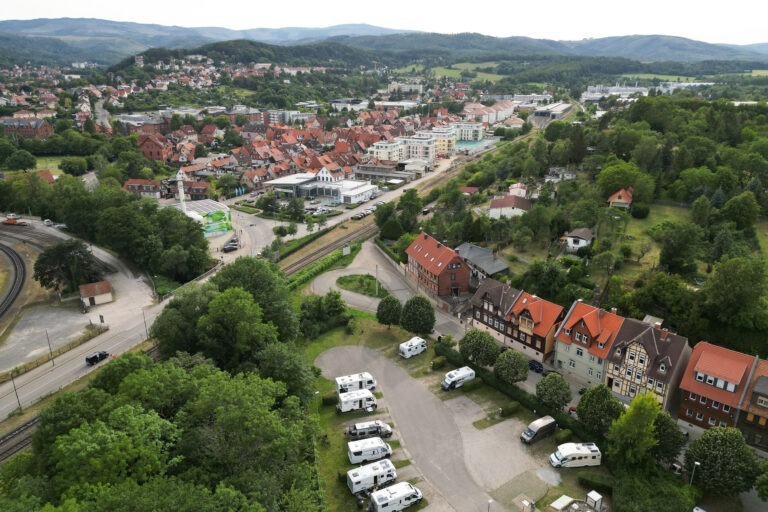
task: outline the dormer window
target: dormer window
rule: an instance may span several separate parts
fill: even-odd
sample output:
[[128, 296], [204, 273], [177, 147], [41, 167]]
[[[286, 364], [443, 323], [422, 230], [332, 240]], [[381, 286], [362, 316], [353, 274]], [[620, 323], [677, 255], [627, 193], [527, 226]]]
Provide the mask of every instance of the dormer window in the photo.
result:
[[615, 352], [617, 356], [621, 356], [621, 348], [617, 348]]
[[661, 363], [659, 367], [659, 371], [661, 372], [665, 372], [666, 370], [666, 365], [663, 363]]
[[571, 333], [571, 329], [566, 328], [565, 331], [564, 329], [565, 334], [569, 336]]

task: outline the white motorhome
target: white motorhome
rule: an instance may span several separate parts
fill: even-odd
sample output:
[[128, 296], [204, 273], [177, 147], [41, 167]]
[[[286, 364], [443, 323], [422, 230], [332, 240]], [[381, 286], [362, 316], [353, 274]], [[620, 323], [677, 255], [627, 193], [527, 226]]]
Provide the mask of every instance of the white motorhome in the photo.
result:
[[348, 457], [351, 464], [358, 464], [368, 462], [390, 457], [392, 453], [391, 446], [378, 437], [348, 442]]
[[374, 488], [381, 488], [389, 484], [394, 483], [397, 477], [396, 470], [392, 462], [388, 459], [385, 459], [347, 471], [347, 480], [348, 486], [353, 495], [368, 491]]
[[549, 459], [552, 467], [568, 467], [599, 466], [601, 463], [601, 452], [595, 443], [566, 443], [558, 446], [557, 451], [551, 454]]
[[398, 354], [402, 357], [407, 359], [423, 352], [427, 349], [427, 341], [420, 337], [414, 337], [409, 340], [400, 344], [399, 347]]
[[339, 400], [336, 406], [338, 412], [346, 412], [358, 410], [375, 410], [377, 407], [377, 402], [371, 391], [364, 389], [362, 390], [352, 391], [345, 393], [339, 394]]
[[441, 383], [442, 389], [448, 391], [460, 387], [465, 383], [475, 378], [475, 372], [472, 368], [465, 366], [449, 372], [446, 374], [444, 379]]
[[335, 378], [337, 390], [339, 394], [351, 391], [367, 389], [368, 390], [375, 390], [377, 382], [374, 377], [368, 372], [363, 372], [361, 373], [348, 375], [337, 377]]
[[363, 439], [373, 437], [379, 437], [386, 438], [391, 437], [393, 432], [391, 427], [386, 423], [380, 420], [371, 421], [358, 423], [356, 423], [345, 430], [345, 434], [348, 438], [355, 439]]
[[408, 482], [401, 482], [387, 488], [376, 491], [371, 494], [371, 500], [368, 508], [369, 512], [394, 512], [403, 510], [408, 507], [420, 503], [423, 497], [421, 491]]

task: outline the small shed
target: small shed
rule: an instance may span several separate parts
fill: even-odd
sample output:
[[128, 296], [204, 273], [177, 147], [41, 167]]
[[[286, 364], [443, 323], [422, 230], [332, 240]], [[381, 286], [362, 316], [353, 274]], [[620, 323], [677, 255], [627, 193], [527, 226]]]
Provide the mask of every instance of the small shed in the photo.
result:
[[113, 292], [111, 284], [107, 281], [95, 282], [79, 286], [80, 297], [84, 307], [88, 307], [111, 302], [114, 300]]

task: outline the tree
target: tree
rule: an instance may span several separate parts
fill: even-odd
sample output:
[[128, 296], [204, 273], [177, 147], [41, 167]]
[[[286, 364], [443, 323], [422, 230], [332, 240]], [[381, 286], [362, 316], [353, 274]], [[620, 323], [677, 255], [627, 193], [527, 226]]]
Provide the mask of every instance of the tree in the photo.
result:
[[85, 243], [76, 239], [70, 239], [50, 247], [40, 254], [34, 264], [34, 279], [38, 281], [40, 285], [58, 292], [75, 292], [81, 284], [96, 282], [102, 280], [103, 276], [96, 260]]
[[650, 203], [654, 197], [655, 182], [651, 176], [640, 171], [634, 164], [626, 162], [622, 162], [617, 164], [606, 166], [599, 174], [596, 180], [599, 190], [604, 198], [608, 198], [609, 196], [622, 189], [626, 189], [631, 186], [633, 189], [632, 194], [633, 202]]
[[614, 421], [609, 429], [607, 436], [609, 443], [608, 454], [618, 463], [626, 467], [634, 467], [649, 463], [651, 456], [651, 450], [659, 443], [655, 436], [654, 423], [660, 409], [658, 401], [652, 393], [644, 393], [635, 397], [626, 411]]
[[85, 158], [81, 157], [64, 157], [59, 164], [59, 168], [64, 172], [73, 176], [80, 176], [84, 174], [87, 170], [87, 162]]
[[654, 240], [661, 245], [660, 264], [666, 267], [670, 273], [685, 274], [692, 272], [695, 268], [695, 260], [699, 255], [703, 234], [700, 227], [690, 222], [663, 222], [651, 228], [650, 233]]
[[433, 329], [435, 322], [435, 313], [432, 305], [425, 296], [420, 294], [411, 297], [403, 306], [400, 321], [400, 326], [411, 332], [424, 334], [428, 333]]
[[129, 375], [143, 369], [149, 368], [153, 363], [151, 358], [145, 354], [140, 352], [127, 352], [111, 361], [98, 372], [90, 384], [93, 388], [102, 390], [113, 395], [117, 394], [120, 386], [124, 379]]
[[37, 164], [36, 159], [30, 152], [23, 150], [17, 150], [5, 159], [5, 166], [10, 170], [26, 170], [35, 168]]
[[714, 273], [703, 288], [704, 303], [710, 317], [726, 324], [749, 329], [763, 329], [768, 327], [768, 313], [766, 313], [766, 292], [768, 292], [768, 283], [766, 279], [766, 266], [764, 258], [740, 257], [722, 261], [716, 265]]
[[402, 193], [401, 197], [397, 204], [397, 209], [400, 213], [399, 218], [400, 223], [406, 232], [410, 232], [414, 230], [420, 213], [423, 207], [422, 199], [418, 195], [416, 189], [410, 188]]
[[749, 491], [753, 486], [760, 472], [760, 467], [756, 455], [746, 443], [740, 430], [730, 427], [711, 427], [698, 438], [691, 442], [685, 454], [685, 464], [688, 471], [692, 472], [695, 463], [699, 463], [692, 480], [708, 495], [715, 496], [735, 496], [739, 493]]
[[724, 218], [735, 223], [737, 229], [742, 230], [748, 229], [752, 231], [760, 213], [760, 208], [752, 191], [746, 191], [732, 198], [726, 202], [721, 211]]
[[529, 371], [528, 360], [523, 354], [514, 350], [506, 350], [499, 355], [494, 364], [494, 374], [502, 381], [511, 384], [523, 381], [527, 379]]
[[764, 459], [762, 463], [760, 473], [756, 480], [755, 487], [759, 496], [761, 500], [766, 501], [768, 500], [768, 459]]
[[269, 378], [285, 383], [287, 394], [298, 397], [305, 406], [313, 397], [313, 386], [316, 376], [311, 365], [307, 362], [300, 349], [291, 343], [273, 343], [266, 346], [258, 355], [258, 367], [259, 375], [265, 379]]
[[[209, 302], [219, 293], [216, 284], [209, 282], [202, 285], [193, 285], [182, 288], [166, 306], [154, 322], [150, 330], [150, 336], [158, 342], [158, 346], [161, 357], [166, 359], [173, 356], [178, 352], [186, 352], [192, 354], [200, 352], [198, 333], [196, 327], [198, 318], [207, 312]], [[237, 261], [231, 265], [227, 265], [219, 274], [231, 266], [237, 264]]]
[[569, 386], [562, 376], [556, 373], [550, 373], [540, 380], [536, 386], [536, 396], [543, 404], [554, 409], [560, 409], [566, 405], [572, 398], [572, 394]]
[[492, 335], [485, 331], [477, 329], [470, 329], [462, 338], [459, 342], [459, 350], [464, 359], [475, 363], [481, 366], [492, 366], [498, 356], [499, 352], [498, 347], [495, 342]]
[[388, 295], [380, 301], [377, 308], [376, 317], [378, 322], [389, 327], [394, 324], [395, 325], [399, 324], [402, 311], [402, 305], [399, 299], [393, 295]]
[[654, 423], [654, 434], [657, 441], [656, 446], [652, 448], [651, 455], [658, 461], [663, 463], [670, 464], [676, 461], [686, 442], [686, 437], [679, 427], [675, 419], [665, 410], [661, 410], [657, 416]]
[[612, 395], [610, 389], [604, 384], [599, 384], [589, 388], [581, 398], [577, 407], [577, 413], [580, 421], [591, 430], [602, 435], [606, 435], [612, 423], [625, 411], [622, 403]]

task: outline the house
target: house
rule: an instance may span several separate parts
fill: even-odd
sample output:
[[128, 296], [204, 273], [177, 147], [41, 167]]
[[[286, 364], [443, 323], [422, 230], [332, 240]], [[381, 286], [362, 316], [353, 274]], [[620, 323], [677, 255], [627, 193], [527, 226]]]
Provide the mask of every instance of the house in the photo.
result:
[[605, 371], [605, 360], [611, 350], [624, 318], [616, 313], [615, 309], [608, 311], [589, 305], [578, 299], [572, 305], [555, 336], [556, 344], [553, 364], [559, 369], [571, 375], [576, 379], [588, 383], [604, 383]]
[[502, 217], [513, 217], [522, 215], [532, 208], [531, 202], [525, 198], [512, 195], [507, 195], [507, 196], [492, 199], [489, 207], [488, 214], [489, 218], [498, 219]]
[[570, 252], [577, 252], [580, 248], [589, 247], [592, 243], [594, 238], [594, 234], [592, 230], [588, 228], [577, 228], [570, 232], [566, 232], [561, 240], [565, 243], [565, 249]]
[[764, 449], [768, 449], [768, 361], [760, 359], [757, 364], [747, 388], [744, 400], [741, 406], [736, 425], [742, 432], [748, 444]]
[[499, 259], [493, 251], [480, 247], [470, 243], [464, 243], [454, 250], [470, 268], [470, 286], [476, 290], [479, 283], [486, 278], [500, 275], [508, 271], [509, 267], [503, 260]]
[[490, 333], [499, 343], [506, 344], [506, 333], [512, 329], [507, 326], [507, 316], [518, 297], [522, 292], [492, 278], [488, 278], [482, 282], [470, 301], [472, 309], [471, 314], [471, 327]]
[[677, 395], [677, 390], [691, 353], [687, 338], [661, 328], [661, 323], [650, 325], [639, 320], [627, 317], [622, 324], [611, 349], [607, 356], [606, 384], [615, 397], [628, 404], [638, 394], [645, 392], [652, 393], [658, 400], [663, 409], [669, 410], [673, 400]]
[[408, 260], [406, 272], [409, 278], [417, 284], [417, 289], [422, 290], [428, 295], [434, 297], [456, 297], [469, 291], [469, 280], [470, 272], [469, 268], [455, 251], [422, 231], [406, 250]]
[[506, 317], [508, 329], [508, 342], [510, 347], [523, 353], [529, 358], [542, 362], [550, 358], [555, 350], [555, 335], [564, 317], [564, 308], [558, 305], [526, 292], [521, 292]]
[[616, 192], [608, 198], [608, 201], [610, 206], [628, 209], [630, 208], [633, 200], [632, 195], [633, 189], [631, 186], [626, 189], [622, 189]]
[[112, 302], [114, 299], [112, 287], [108, 281], [100, 281], [79, 286], [80, 298], [84, 307], [88, 308], [88, 307]]
[[0, 122], [4, 128], [5, 134], [8, 135], [16, 134], [26, 138], [32, 138], [44, 140], [51, 136], [54, 132], [53, 126], [48, 121], [37, 119], [16, 119], [2, 118]]
[[704, 428], [715, 426], [735, 427], [739, 410], [745, 401], [750, 380], [759, 360], [757, 356], [752, 356], [711, 344], [701, 340], [694, 348], [680, 384], [680, 400], [678, 412], [678, 421], [683, 421], [689, 425]]
[[479, 187], [475, 187], [465, 186], [464, 187], [460, 187], [459, 190], [463, 195], [467, 196], [471, 196], [479, 192]]
[[163, 194], [163, 187], [160, 181], [156, 180], [134, 179], [129, 179], [123, 184], [123, 189], [139, 197], [147, 197], [159, 200]]
[[138, 139], [138, 148], [139, 150], [145, 158], [165, 162], [169, 162], [173, 156], [173, 144], [164, 137], [163, 136], [151, 134], [152, 135], [140, 135]]

